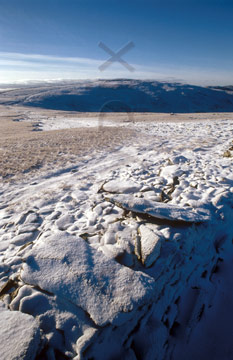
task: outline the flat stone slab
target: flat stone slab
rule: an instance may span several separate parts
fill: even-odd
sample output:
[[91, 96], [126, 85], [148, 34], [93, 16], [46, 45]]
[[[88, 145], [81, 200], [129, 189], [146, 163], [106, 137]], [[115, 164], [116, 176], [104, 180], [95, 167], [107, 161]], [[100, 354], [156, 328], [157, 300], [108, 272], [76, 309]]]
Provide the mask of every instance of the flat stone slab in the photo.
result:
[[38, 325], [35, 319], [30, 315], [22, 313], [18, 311], [10, 311], [1, 307], [0, 308], [0, 317], [1, 321], [0, 332], [0, 356], [1, 360], [31, 360], [35, 359], [35, 358], [40, 340], [40, 333]]
[[104, 199], [128, 211], [131, 211], [137, 214], [148, 215], [154, 218], [166, 220], [171, 221], [180, 221], [193, 223], [197, 223], [204, 222], [210, 220], [210, 216], [207, 211], [195, 210], [185, 207], [180, 207], [175, 205], [153, 201], [147, 200], [143, 198], [138, 198], [131, 195], [118, 195], [110, 195]]
[[70, 226], [72, 225], [74, 221], [74, 217], [72, 215], [66, 214], [68, 215], [64, 215], [57, 220], [56, 223], [57, 226], [59, 230], [65, 230]]
[[110, 193], [134, 193], [140, 191], [140, 190], [142, 187], [142, 185], [136, 183], [130, 180], [111, 180], [103, 185], [103, 190]]
[[107, 257], [100, 251], [94, 249], [82, 239], [71, 235], [67, 233], [59, 233], [51, 237], [48, 237], [35, 245], [29, 253], [21, 275], [22, 280], [29, 284], [38, 286], [42, 289], [68, 300], [88, 312], [93, 321], [100, 326], [110, 323], [117, 325], [121, 325], [133, 317], [137, 308], [150, 303], [154, 297], [155, 281], [149, 276], [140, 272], [136, 272], [126, 267], [121, 265], [114, 260]]
[[156, 233], [152, 230], [146, 226], [142, 224], [139, 228], [139, 234], [141, 235], [140, 244], [141, 256], [141, 260], [144, 266], [146, 267], [150, 267], [156, 260], [159, 257], [162, 241], [165, 240], [162, 234]]

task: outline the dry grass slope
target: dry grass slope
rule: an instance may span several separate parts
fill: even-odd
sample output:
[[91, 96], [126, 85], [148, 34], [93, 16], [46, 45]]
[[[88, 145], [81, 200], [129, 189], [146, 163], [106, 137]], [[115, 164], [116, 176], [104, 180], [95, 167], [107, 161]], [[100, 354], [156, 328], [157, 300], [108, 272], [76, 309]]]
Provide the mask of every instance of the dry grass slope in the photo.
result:
[[104, 148], [113, 148], [123, 142], [125, 138], [129, 137], [133, 133], [129, 130], [118, 128], [101, 128], [100, 130], [93, 128], [89, 129], [85, 128], [60, 130], [44, 132], [33, 131], [33, 127], [30, 123], [18, 122], [12, 121], [12, 117], [0, 117], [0, 177], [7, 182], [15, 176], [19, 177], [30, 171], [30, 173], [42, 167], [51, 169], [56, 166], [68, 166], [77, 160], [77, 156], [82, 156], [88, 153], [92, 153]]
[[[37, 108], [30, 108], [15, 106], [0, 106], [0, 179], [6, 181], [25, 176], [26, 173], [31, 173], [36, 172], [38, 168], [46, 170], [52, 170], [59, 167], [66, 167], [71, 166], [87, 153], [92, 154], [104, 148], [109, 149], [115, 148], [134, 135], [134, 131], [126, 127], [118, 127], [82, 128], [48, 131], [34, 131], [33, 121], [15, 121], [13, 120], [27, 118], [28, 114], [36, 114], [40, 119], [40, 116], [50, 118], [62, 117], [67, 118], [98, 118], [99, 113], [85, 113], [49, 110]], [[124, 122], [129, 120], [134, 122], [179, 122], [198, 121], [224, 119], [233, 119], [233, 113], [205, 113], [183, 114], [138, 113], [132, 113], [131, 120], [126, 113], [106, 113], [101, 115], [101, 120], [99, 123], [104, 125], [104, 121]]]

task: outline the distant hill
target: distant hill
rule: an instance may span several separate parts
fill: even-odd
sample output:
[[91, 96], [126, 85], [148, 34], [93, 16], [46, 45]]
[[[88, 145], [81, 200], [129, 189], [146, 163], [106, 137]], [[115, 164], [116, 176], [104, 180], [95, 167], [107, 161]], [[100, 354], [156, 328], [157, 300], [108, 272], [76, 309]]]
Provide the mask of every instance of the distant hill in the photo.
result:
[[39, 83], [25, 86], [21, 86], [16, 89], [2, 89], [0, 93], [0, 104], [9, 105], [17, 105], [37, 107], [48, 109], [87, 112], [99, 112], [97, 111], [109, 112], [113, 111], [120, 112], [128, 111], [143, 112], [185, 113], [198, 112], [233, 112], [233, 86], [228, 86], [204, 87], [173, 82], [144, 81], [138, 80], [119, 79], [119, 80], [77, 81], [69, 81], [49, 83]]

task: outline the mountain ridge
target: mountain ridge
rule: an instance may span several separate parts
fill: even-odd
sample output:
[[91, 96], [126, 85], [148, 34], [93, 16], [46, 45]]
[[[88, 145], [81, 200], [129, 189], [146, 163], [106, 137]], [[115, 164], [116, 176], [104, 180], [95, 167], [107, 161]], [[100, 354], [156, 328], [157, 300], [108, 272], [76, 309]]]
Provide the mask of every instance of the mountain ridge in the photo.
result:
[[31, 107], [37, 107], [46, 109], [83, 112], [137, 112], [172, 113], [217, 112], [233, 112], [233, 86], [211, 86], [207, 87], [180, 83], [179, 82], [131, 80], [125, 79], [118, 79], [114, 80], [78, 81], [65, 81], [53, 83], [43, 83], [18, 86], [17, 88], [7, 89], [0, 93], [0, 105], [17, 105]]

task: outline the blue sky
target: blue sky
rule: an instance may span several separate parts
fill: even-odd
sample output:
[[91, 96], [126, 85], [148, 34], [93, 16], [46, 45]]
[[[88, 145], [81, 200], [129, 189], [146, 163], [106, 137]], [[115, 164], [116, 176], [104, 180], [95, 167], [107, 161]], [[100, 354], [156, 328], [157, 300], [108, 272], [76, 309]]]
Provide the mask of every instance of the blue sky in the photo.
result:
[[[29, 80], [59, 79], [112, 78], [126, 77], [131, 78], [160, 79], [175, 79], [193, 83], [208, 84], [233, 84], [233, 0], [123, 0], [0, 0], [0, 83], [7, 82]], [[134, 67], [135, 71], [131, 73], [119, 63], [112, 64], [107, 70], [100, 72], [98, 67], [110, 56], [98, 46], [100, 40], [115, 52], [130, 41], [134, 41], [135, 47], [123, 56], [123, 59]]]

